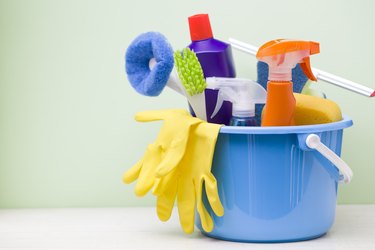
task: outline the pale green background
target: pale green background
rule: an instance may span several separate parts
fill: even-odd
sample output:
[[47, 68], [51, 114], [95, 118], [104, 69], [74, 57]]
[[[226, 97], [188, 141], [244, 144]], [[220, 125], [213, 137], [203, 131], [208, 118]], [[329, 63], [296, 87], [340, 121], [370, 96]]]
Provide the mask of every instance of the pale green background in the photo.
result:
[[[1, 34], [0, 54], [0, 207], [128, 206], [153, 204], [154, 198], [150, 195], [143, 199], [135, 197], [132, 185], [124, 185], [121, 181], [122, 173], [140, 158], [146, 145], [154, 139], [160, 124], [137, 124], [132, 118], [137, 111], [150, 109], [186, 107], [186, 101], [167, 88], [157, 99], [138, 95], [129, 85], [124, 72], [124, 53], [131, 40], [143, 32], [154, 30], [164, 33], [176, 50], [189, 44], [187, 17], [196, 13], [209, 13], [216, 38], [225, 39], [231, 36], [258, 46], [269, 40], [282, 37], [313, 40], [321, 42], [321, 54], [312, 56], [312, 65], [375, 88], [375, 18], [373, 1], [329, 1], [325, 0], [303, 1], [221, 1], [215, 0], [175, 1], [123, 1], [53, 1], [1, 0], [0, 5]], [[339, 187], [339, 203], [375, 203], [375, 132], [375, 100], [361, 96], [321, 82], [319, 86], [330, 98], [338, 103], [344, 112], [353, 118], [355, 126], [345, 131], [343, 157], [354, 170], [354, 179], [350, 185]], [[238, 76], [256, 79], [255, 59], [236, 51], [235, 56]]]

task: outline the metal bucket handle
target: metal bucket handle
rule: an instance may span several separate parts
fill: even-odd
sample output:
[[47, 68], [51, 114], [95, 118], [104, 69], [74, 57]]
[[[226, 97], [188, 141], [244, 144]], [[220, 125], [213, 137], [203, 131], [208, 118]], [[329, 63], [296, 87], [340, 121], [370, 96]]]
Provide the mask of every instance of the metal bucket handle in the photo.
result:
[[314, 150], [318, 151], [321, 155], [331, 162], [339, 171], [340, 173], [340, 177], [337, 181], [340, 183], [348, 183], [352, 180], [353, 173], [350, 167], [334, 152], [321, 142], [320, 137], [316, 134], [299, 134], [298, 136], [299, 142], [301, 149], [306, 150]]

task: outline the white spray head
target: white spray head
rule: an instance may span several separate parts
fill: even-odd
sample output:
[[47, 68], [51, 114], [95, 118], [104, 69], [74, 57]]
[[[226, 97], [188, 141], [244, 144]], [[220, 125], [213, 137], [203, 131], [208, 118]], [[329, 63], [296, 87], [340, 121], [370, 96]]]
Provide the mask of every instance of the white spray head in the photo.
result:
[[269, 68], [269, 72], [268, 81], [292, 81], [292, 69], [295, 68], [298, 63], [302, 63], [304, 58], [308, 58], [310, 55], [310, 50], [300, 50], [282, 54], [277, 54], [270, 56], [266, 56], [259, 59], [259, 60], [264, 62], [268, 64]]
[[292, 70], [298, 62], [300, 64], [301, 68], [307, 77], [311, 80], [315, 81], [317, 80], [315, 76], [312, 71], [310, 64], [310, 55], [316, 54], [320, 52], [320, 48], [319, 43], [311, 41], [296, 40], [284, 39], [277, 39], [268, 42], [262, 45], [259, 49], [256, 55], [257, 59], [264, 62], [268, 64], [269, 68], [269, 74], [268, 81], [281, 82], [287, 81], [288, 82], [292, 80]]
[[241, 117], [255, 117], [255, 104], [262, 104], [266, 102], [266, 91], [261, 85], [254, 81], [247, 79], [234, 78], [212, 77], [206, 78], [207, 88], [210, 89], [216, 89], [219, 91], [217, 100], [215, 108], [211, 116], [211, 119], [216, 116], [222, 105], [225, 100], [232, 102], [233, 106], [232, 112], [232, 116]]

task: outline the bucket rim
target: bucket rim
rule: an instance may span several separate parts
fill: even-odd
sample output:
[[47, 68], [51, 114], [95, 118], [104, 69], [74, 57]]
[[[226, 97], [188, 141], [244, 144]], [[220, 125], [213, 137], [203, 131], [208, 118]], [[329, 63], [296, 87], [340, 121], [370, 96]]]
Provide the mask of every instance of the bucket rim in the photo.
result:
[[338, 130], [342, 129], [347, 128], [353, 125], [352, 119], [345, 115], [343, 115], [343, 119], [341, 121], [329, 123], [312, 125], [290, 126], [283, 126], [257, 127], [253, 127], [247, 126], [249, 127], [233, 126], [223, 126], [220, 130], [220, 134], [295, 134], [314, 133], [330, 131]]

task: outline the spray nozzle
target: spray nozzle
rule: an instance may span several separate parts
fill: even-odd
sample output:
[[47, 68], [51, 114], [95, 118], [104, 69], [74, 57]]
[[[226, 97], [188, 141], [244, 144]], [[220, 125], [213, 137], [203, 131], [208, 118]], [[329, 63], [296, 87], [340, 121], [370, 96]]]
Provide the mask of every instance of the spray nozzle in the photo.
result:
[[309, 79], [315, 81], [317, 80], [312, 72], [310, 64], [310, 60], [309, 56], [320, 52], [319, 43], [310, 41], [293, 40], [281, 39], [277, 39], [266, 43], [260, 47], [256, 55], [259, 60], [264, 62], [269, 65], [269, 81], [291, 81], [292, 77], [291, 74], [291, 70], [295, 67], [297, 63], [300, 63], [301, 68]]
[[233, 106], [232, 115], [239, 117], [251, 117], [255, 116], [255, 104], [260, 104], [265, 103], [266, 99], [266, 91], [261, 85], [254, 81], [246, 79], [233, 78], [213, 77], [206, 78], [207, 88], [211, 89], [215, 89], [219, 90], [216, 105], [210, 119], [214, 118], [219, 111], [225, 100], [232, 102]]

